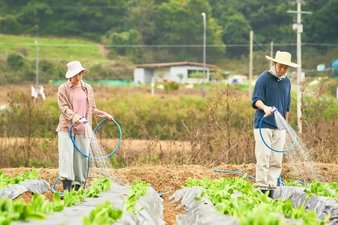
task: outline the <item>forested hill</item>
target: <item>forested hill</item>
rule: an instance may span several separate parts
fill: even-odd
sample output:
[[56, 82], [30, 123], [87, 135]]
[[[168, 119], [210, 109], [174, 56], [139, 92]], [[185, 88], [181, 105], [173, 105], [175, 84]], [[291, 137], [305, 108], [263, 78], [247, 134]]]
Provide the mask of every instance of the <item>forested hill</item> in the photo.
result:
[[[0, 0], [0, 72], [0, 81], [4, 83], [34, 79], [36, 58], [34, 43], [39, 43], [41, 79], [45, 81], [62, 77], [65, 63], [70, 60], [79, 59], [98, 73], [96, 79], [124, 79], [128, 80], [132, 79], [131, 64], [140, 63], [187, 61], [202, 62], [203, 48], [204, 21], [201, 13], [206, 13], [206, 41], [207, 63], [215, 64], [226, 70], [241, 74], [247, 74], [247, 58], [249, 50], [249, 31], [254, 30], [254, 74], [266, 68], [265, 54], [270, 54], [270, 43], [274, 43], [274, 50], [289, 50], [295, 60], [296, 50], [296, 32], [291, 28], [296, 20], [296, 14], [286, 12], [297, 9], [296, 0], [104, 0], [78, 0], [74, 1], [64, 0]], [[311, 11], [312, 15], [304, 14], [302, 20], [304, 31], [302, 35], [302, 53], [304, 69], [312, 70], [320, 63], [330, 64], [331, 60], [335, 59], [338, 48], [338, 0], [303, 0], [302, 11]], [[98, 50], [92, 50], [94, 45]]]
[[[105, 40], [108, 44], [112, 42], [116, 44], [161, 45], [171, 45], [200, 44], [202, 40], [201, 32], [203, 28], [201, 13], [205, 12], [207, 16], [207, 30], [208, 44], [241, 44], [249, 42], [249, 30], [255, 31], [255, 39], [257, 43], [268, 43], [272, 41], [279, 43], [286, 43], [295, 42], [295, 35], [291, 27], [296, 18], [295, 14], [287, 13], [287, 10], [296, 10], [295, 1], [287, 0], [165, 0], [81, 0], [74, 1], [64, 0], [0, 0], [0, 32], [14, 34], [48, 35], [65, 36], [80, 36], [99, 41]], [[302, 37], [304, 42], [315, 43], [337, 43], [338, 37], [338, 0], [305, 0], [301, 10], [311, 11], [313, 15], [303, 15], [304, 32]]]

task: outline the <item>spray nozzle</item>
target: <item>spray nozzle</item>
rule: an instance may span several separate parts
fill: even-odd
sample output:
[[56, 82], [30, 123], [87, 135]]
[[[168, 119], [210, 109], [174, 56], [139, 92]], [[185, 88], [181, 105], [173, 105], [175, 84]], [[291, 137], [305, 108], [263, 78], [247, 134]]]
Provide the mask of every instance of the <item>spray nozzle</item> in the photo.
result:
[[[271, 113], [273, 114], [277, 111], [278, 111], [276, 107], [274, 106], [272, 107], [271, 108]], [[267, 117], [269, 115], [265, 114], [264, 117]]]
[[272, 113], [276, 113], [274, 112], [278, 111], [276, 107], [274, 105], [272, 108]]
[[85, 120], [87, 119], [83, 116], [82, 115], [79, 119], [81, 123], [83, 123], [85, 126], [88, 122], [88, 120]]

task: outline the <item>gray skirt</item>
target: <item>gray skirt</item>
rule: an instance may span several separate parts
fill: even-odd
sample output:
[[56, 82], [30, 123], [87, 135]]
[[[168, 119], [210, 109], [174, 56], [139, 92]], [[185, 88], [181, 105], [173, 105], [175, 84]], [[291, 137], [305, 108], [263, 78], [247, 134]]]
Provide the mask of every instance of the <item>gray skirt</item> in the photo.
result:
[[[74, 145], [72, 141], [69, 136], [69, 133], [64, 131], [58, 131], [58, 141], [59, 163], [59, 180], [68, 180], [72, 181], [72, 184], [82, 184], [86, 181], [87, 177], [88, 163], [88, 158], [84, 156], [76, 150]], [[75, 134], [74, 138], [75, 142], [78, 147], [85, 155], [89, 155], [90, 145], [90, 138], [85, 138], [85, 135], [79, 134]]]

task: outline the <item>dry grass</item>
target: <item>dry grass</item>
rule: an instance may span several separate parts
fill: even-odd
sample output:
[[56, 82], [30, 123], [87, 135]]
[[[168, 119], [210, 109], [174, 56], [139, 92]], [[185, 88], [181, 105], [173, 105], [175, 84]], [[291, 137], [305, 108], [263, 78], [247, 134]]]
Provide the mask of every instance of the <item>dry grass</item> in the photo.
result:
[[[252, 131], [252, 111], [247, 95], [230, 88], [212, 90], [207, 98], [208, 105], [203, 115], [202, 123], [196, 123], [197, 119], [201, 119], [201, 115], [190, 115], [190, 121], [180, 121], [185, 130], [180, 138], [180, 141], [172, 140], [165, 141], [156, 139], [146, 140], [140, 140], [124, 139], [120, 148], [114, 160], [114, 165], [118, 167], [131, 166], [145, 163], [157, 165], [162, 164], [198, 164], [210, 166], [216, 166], [223, 163], [238, 164], [255, 162], [254, 151], [254, 141]], [[34, 139], [36, 138], [0, 138], [0, 167], [26, 166], [45, 167], [57, 167], [58, 152], [56, 138]], [[304, 126], [304, 132], [301, 138], [304, 142], [305, 148], [311, 157], [311, 161], [331, 163], [338, 163], [338, 135], [338, 120], [321, 121], [319, 114], [316, 118], [312, 118], [314, 122], [308, 121]], [[102, 101], [116, 95], [126, 95], [137, 93], [149, 93], [148, 88], [94, 87], [97, 100]], [[0, 89], [1, 101], [6, 102], [6, 95], [12, 90], [30, 91], [30, 85], [8, 85]], [[177, 95], [200, 95], [200, 90], [194, 89], [192, 90], [180, 90], [169, 95], [158, 93], [164, 98], [173, 98]], [[101, 142], [108, 153], [114, 149], [117, 140], [111, 139], [102, 139]], [[55, 98], [57, 86], [45, 85], [47, 96]], [[139, 130], [140, 133], [148, 131]], [[299, 159], [300, 155], [293, 158]], [[286, 157], [286, 161], [291, 160]]]

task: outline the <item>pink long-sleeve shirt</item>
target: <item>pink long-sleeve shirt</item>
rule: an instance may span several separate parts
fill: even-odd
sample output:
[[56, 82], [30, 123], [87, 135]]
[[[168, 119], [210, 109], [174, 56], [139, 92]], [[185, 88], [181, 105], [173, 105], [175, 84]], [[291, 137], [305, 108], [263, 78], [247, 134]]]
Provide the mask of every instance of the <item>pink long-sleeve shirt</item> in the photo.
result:
[[[86, 111], [87, 107], [86, 108], [87, 102], [87, 98], [86, 93], [82, 88], [81, 86], [76, 86], [78, 87], [72, 88], [73, 94], [73, 110], [76, 114], [83, 115], [83, 116], [86, 115]], [[74, 127], [74, 132], [77, 133], [84, 134], [85, 132], [85, 128], [83, 124], [81, 122], [80, 124], [76, 124]]]
[[[64, 131], [69, 132], [69, 128], [78, 120], [81, 115], [76, 114], [73, 107], [74, 91], [75, 86], [68, 80], [68, 81], [58, 87], [57, 99], [59, 107], [61, 111], [59, 118], [59, 123], [57, 127], [56, 131]], [[100, 110], [96, 108], [94, 93], [92, 87], [88, 84], [81, 81], [81, 87], [86, 94], [87, 101], [86, 104], [86, 113], [85, 118], [88, 120], [90, 127], [92, 123], [92, 115], [104, 118], [108, 118], [110, 115], [105, 112]]]

